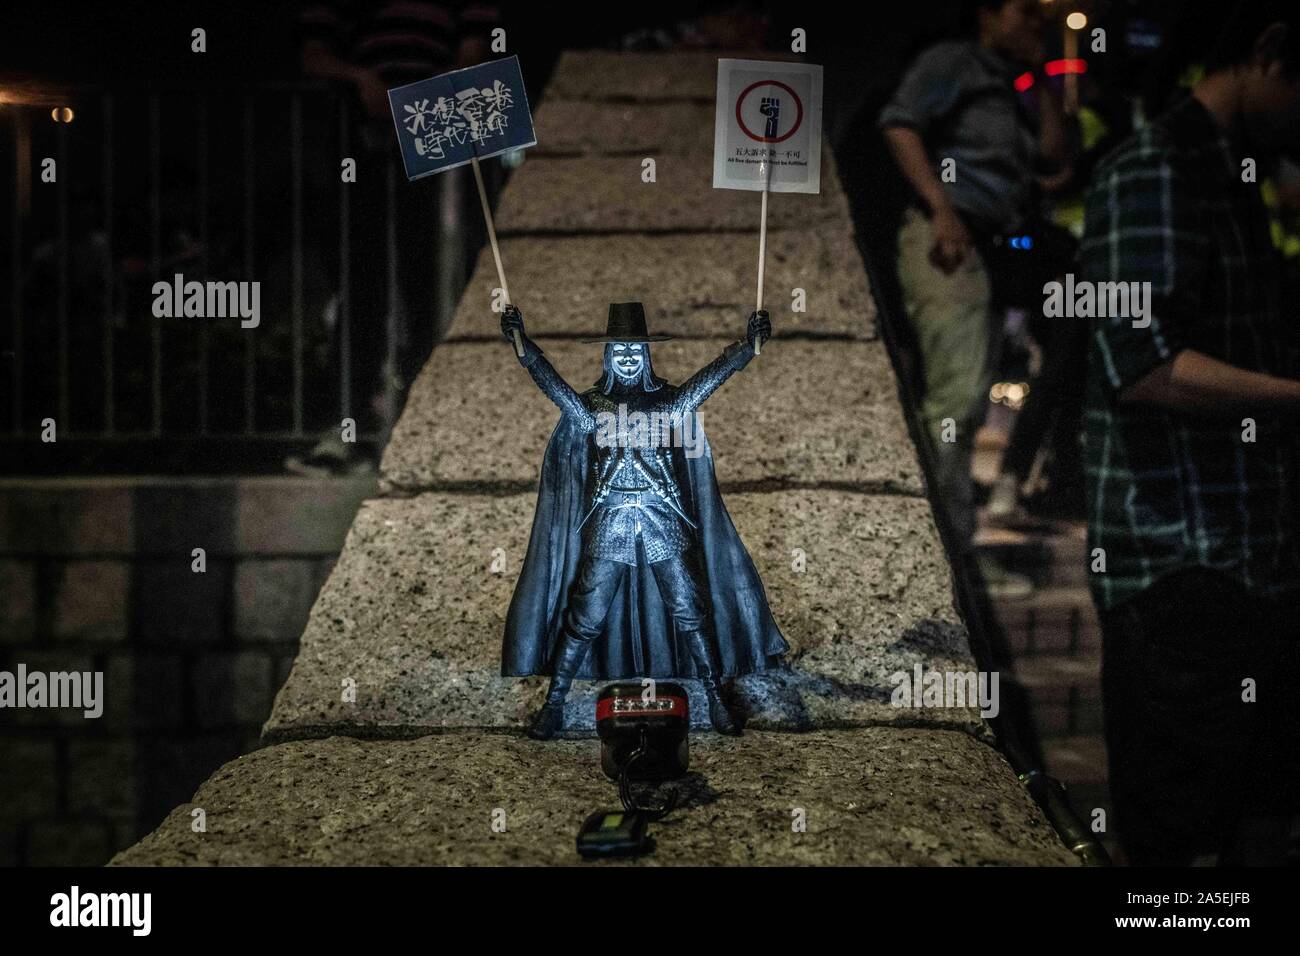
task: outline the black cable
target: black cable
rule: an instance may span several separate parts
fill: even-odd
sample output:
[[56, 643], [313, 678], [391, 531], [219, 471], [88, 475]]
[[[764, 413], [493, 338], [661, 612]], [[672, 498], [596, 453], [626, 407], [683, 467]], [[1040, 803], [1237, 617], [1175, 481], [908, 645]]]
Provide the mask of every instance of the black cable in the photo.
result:
[[661, 819], [674, 809], [679, 798], [676, 788], [670, 788], [665, 802], [659, 807], [639, 805], [633, 797], [631, 787], [630, 770], [636, 762], [651, 755], [652, 751], [648, 748], [646, 729], [643, 725], [640, 729], [640, 743], [620, 769], [619, 780], [619, 792], [621, 801], [625, 809], [629, 812], [642, 814], [651, 822]]

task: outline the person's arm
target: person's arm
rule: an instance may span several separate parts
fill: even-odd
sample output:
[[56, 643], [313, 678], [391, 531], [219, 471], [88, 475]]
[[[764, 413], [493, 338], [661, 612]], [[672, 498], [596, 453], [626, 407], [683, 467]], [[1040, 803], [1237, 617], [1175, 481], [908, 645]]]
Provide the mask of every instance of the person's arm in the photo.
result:
[[952, 273], [973, 251], [972, 237], [950, 201], [924, 145], [927, 132], [951, 116], [961, 101], [970, 60], [970, 54], [958, 44], [940, 43], [924, 51], [908, 69], [888, 104], [881, 111], [878, 123], [888, 147], [901, 172], [914, 189], [931, 216], [931, 262], [944, 273]]
[[1098, 169], [1085, 199], [1085, 226], [1079, 270], [1088, 282], [1116, 282], [1147, 289], [1146, 301], [1135, 317], [1114, 308], [1092, 319], [1093, 370], [1112, 401], [1119, 405], [1143, 404], [1189, 414], [1217, 409], [1229, 412], [1243, 397], [1247, 404], [1272, 388], [1268, 378], [1219, 361], [1193, 348], [1207, 293], [1205, 286], [1215, 252], [1205, 225], [1196, 177], [1172, 151], [1148, 148], [1127, 150]]
[[950, 274], [962, 263], [973, 248], [973, 241], [964, 223], [951, 204], [927, 154], [920, 134], [914, 129], [904, 126], [888, 126], [882, 131], [895, 162], [904, 176], [913, 187], [930, 212], [932, 235], [931, 261], [945, 273]]
[[941, 211], [952, 209], [948, 197], [925, 149], [922, 137], [915, 129], [903, 126], [889, 126], [884, 129], [883, 133], [891, 154], [900, 170], [916, 192], [930, 213], [937, 216]]
[[1119, 402], [1151, 405], [1176, 412], [1233, 415], [1254, 411], [1283, 412], [1300, 412], [1300, 381], [1240, 368], [1190, 348], [1184, 348], [1170, 360], [1153, 368], [1140, 379], [1120, 392]]
[[760, 346], [771, 336], [771, 323], [766, 309], [752, 313], [747, 325], [746, 338], [728, 345], [721, 355], [690, 377], [680, 388], [674, 402], [672, 414], [675, 419], [694, 413], [712, 393], [736, 372], [744, 369], [753, 358], [755, 342]]
[[1039, 173], [1036, 177], [1040, 189], [1045, 196], [1053, 196], [1074, 182], [1074, 165], [1078, 158], [1079, 138], [1077, 117], [1066, 116], [1060, 97], [1049, 84], [1043, 83], [1037, 87], [1039, 130], [1038, 141]]
[[1039, 128], [1038, 149], [1040, 157], [1047, 165], [1057, 168], [1068, 166], [1070, 159], [1067, 141], [1065, 112], [1059, 96], [1049, 84], [1038, 84], [1037, 97]]
[[540, 390], [558, 406], [563, 414], [571, 419], [584, 431], [593, 431], [596, 426], [595, 418], [587, 408], [578, 394], [554, 369], [541, 350], [527, 335], [524, 329], [522, 315], [516, 307], [508, 305], [502, 315], [501, 322], [502, 333], [507, 340], [513, 341], [513, 332], [519, 331], [524, 347], [524, 355], [518, 360], [527, 370]]

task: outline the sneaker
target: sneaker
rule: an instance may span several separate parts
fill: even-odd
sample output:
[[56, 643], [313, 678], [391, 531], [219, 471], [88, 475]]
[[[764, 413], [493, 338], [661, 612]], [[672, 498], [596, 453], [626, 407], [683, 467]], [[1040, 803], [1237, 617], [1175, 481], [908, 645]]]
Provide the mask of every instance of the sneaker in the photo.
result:
[[1013, 475], [1005, 474], [999, 474], [992, 485], [986, 509], [986, 516], [992, 522], [1004, 521], [1016, 515], [1018, 511], [1019, 490], [1017, 481]]

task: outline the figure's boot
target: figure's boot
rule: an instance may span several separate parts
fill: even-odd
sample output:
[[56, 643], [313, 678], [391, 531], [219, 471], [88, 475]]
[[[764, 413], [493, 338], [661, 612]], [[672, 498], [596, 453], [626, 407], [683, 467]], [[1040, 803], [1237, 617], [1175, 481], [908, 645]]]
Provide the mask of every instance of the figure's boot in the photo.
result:
[[564, 703], [575, 675], [584, 660], [590, 644], [577, 639], [566, 630], [562, 633], [554, 664], [554, 669], [545, 702], [529, 732], [530, 737], [540, 740], [553, 739], [563, 728]]
[[708, 703], [711, 723], [718, 732], [727, 735], [739, 735], [740, 731], [721, 696], [719, 684], [716, 678], [717, 673], [706, 634], [700, 630], [686, 632], [682, 635], [686, 642], [696, 666], [697, 674], [703, 686]]

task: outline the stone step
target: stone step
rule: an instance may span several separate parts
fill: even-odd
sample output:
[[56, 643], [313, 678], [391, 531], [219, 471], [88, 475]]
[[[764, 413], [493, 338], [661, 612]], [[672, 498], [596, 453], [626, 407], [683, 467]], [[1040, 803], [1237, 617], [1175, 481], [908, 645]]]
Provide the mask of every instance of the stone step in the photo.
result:
[[537, 145], [528, 151], [529, 155], [542, 156], [585, 154], [619, 154], [643, 157], [664, 154], [684, 154], [703, 155], [711, 164], [714, 141], [714, 105], [710, 102], [615, 102], [600, 100], [560, 99], [548, 96], [534, 112]]
[[651, 52], [619, 52], [600, 50], [570, 50], [562, 52], [546, 90], [546, 99], [620, 100], [712, 100], [716, 91], [717, 60], [721, 54], [708, 51], [674, 51], [670, 54]]
[[[361, 508], [338, 562], [312, 610], [297, 660], [263, 731], [268, 741], [340, 733], [377, 737], [409, 736], [449, 727], [522, 727], [541, 701], [545, 680], [501, 677], [500, 654], [505, 614], [526, 548], [536, 495], [495, 496], [431, 493], [409, 499], [370, 501]], [[914, 665], [949, 672], [975, 669], [965, 632], [954, 610], [948, 566], [925, 499], [810, 490], [727, 495], [726, 504], [762, 578], [774, 617], [791, 646], [790, 670], [746, 677], [735, 684], [735, 704], [754, 727], [799, 729], [886, 722], [980, 728], [977, 711], [966, 707], [915, 709], [892, 706], [897, 674], [911, 675]], [[576, 684], [566, 712], [566, 725], [588, 733], [594, 726], [595, 682]], [[355, 681], [355, 700], [344, 699], [343, 681]]]
[[1072, 688], [1095, 689], [1100, 687], [1100, 658], [1094, 655], [1076, 657], [1060, 655], [1020, 657], [1015, 663], [1015, 681], [1031, 692], [1043, 692], [1064, 691]]
[[[512, 175], [511, 186], [503, 195], [495, 218], [500, 235], [569, 233], [746, 232], [757, 235], [760, 224], [760, 197], [757, 191], [718, 189], [712, 187], [712, 159], [706, 154], [692, 155], [662, 155], [656, 158], [655, 182], [642, 181], [642, 160], [639, 156], [559, 158], [538, 157], [527, 161]], [[773, 193], [769, 198], [768, 231], [818, 229], [829, 223], [849, 223], [850, 215], [827, 144], [823, 144], [820, 194]]]
[[[360, 741], [342, 737], [269, 746], [224, 766], [144, 840], [114, 858], [113, 865], [570, 865], [579, 862], [573, 840], [586, 814], [620, 806], [616, 788], [600, 772], [596, 740], [538, 742], [507, 734], [478, 731], [436, 734], [409, 741]], [[738, 739], [705, 734], [691, 737], [691, 773], [679, 784], [679, 809], [650, 828], [656, 844], [653, 854], [623, 865], [1072, 865], [1076, 863], [996, 750], [961, 732], [874, 727], [798, 734], [749, 731]], [[195, 805], [206, 810], [206, 833], [193, 833], [190, 811]]]
[[803, 58], [760, 51], [735, 52], [696, 50], [674, 50], [670, 52], [618, 52], [603, 50], [569, 50], [562, 53], [546, 91], [546, 99], [564, 99], [649, 102], [670, 101], [677, 107], [688, 105], [685, 101], [706, 101], [711, 105], [715, 97], [718, 59], [729, 57], [751, 59], [801, 62]]
[[1099, 658], [1094, 654], [1080, 657], [1057, 655], [1017, 658], [1009, 681], [1022, 688], [1040, 738], [1050, 738], [1080, 734], [1101, 734], [1104, 724]]
[[[921, 473], [897, 399], [894, 380], [882, 342], [836, 343], [792, 340], [773, 344], [711, 396], [700, 412], [721, 482], [825, 482], [914, 495], [922, 494]], [[525, 486], [534, 483], [559, 413], [519, 365], [508, 342], [447, 343], [436, 350], [414, 384], [381, 463], [381, 487], [387, 491], [408, 492], [448, 483]], [[652, 353], [656, 373], [678, 383], [722, 353], [727, 339], [657, 342]], [[558, 372], [579, 391], [591, 386], [600, 375], [601, 349], [573, 339], [537, 340]], [[603, 318], [593, 318], [593, 325], [603, 329]]]
[[[559, 335], [590, 338], [603, 334], [610, 302], [642, 301], [651, 331], [680, 336], [739, 338], [754, 304], [755, 238], [746, 234], [526, 237], [503, 240], [501, 250], [512, 292], [532, 336]], [[769, 237], [766, 267], [767, 301], [776, 340], [790, 336], [874, 339], [875, 308], [851, 231], [838, 225], [813, 232], [775, 232]], [[484, 249], [457, 311], [448, 338], [493, 338], [499, 334], [499, 316], [493, 312], [493, 290], [499, 285], [490, 248]], [[803, 291], [802, 312], [793, 312], [794, 289]]]
[[1044, 614], [1066, 612], [1076, 609], [1085, 614], [1090, 613], [1095, 615], [1095, 608], [1090, 593], [1086, 588], [1075, 585], [1056, 587], [1052, 586], [1036, 589], [1032, 597], [1020, 603], [1020, 607], [1031, 606]]
[[981, 527], [973, 540], [976, 546], [993, 554], [1009, 568], [1030, 576], [1042, 587], [1087, 586], [1090, 576], [1089, 557], [1086, 545], [1086, 530], [1082, 524], [1047, 522], [1029, 529], [1023, 528]]
[[1098, 653], [1100, 648], [1100, 630], [1095, 608], [1089, 592], [1077, 586], [1040, 588], [1026, 599], [996, 601], [998, 618], [1012, 652], [1017, 655]]

